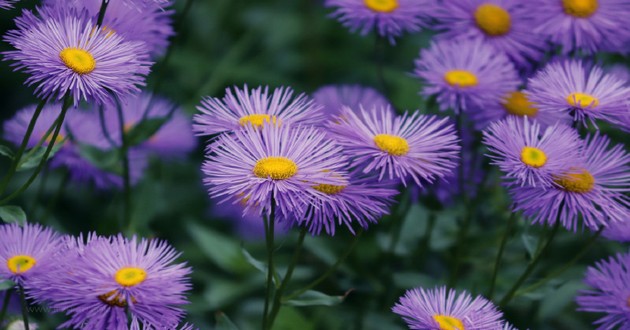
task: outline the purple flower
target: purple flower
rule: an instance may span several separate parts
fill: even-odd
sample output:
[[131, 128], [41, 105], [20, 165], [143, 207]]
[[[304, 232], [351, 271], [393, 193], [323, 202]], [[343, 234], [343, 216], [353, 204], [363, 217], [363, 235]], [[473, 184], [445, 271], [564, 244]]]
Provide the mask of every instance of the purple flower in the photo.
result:
[[374, 176], [366, 175], [357, 171], [352, 173], [347, 177], [340, 176], [343, 183], [339, 185], [323, 184], [316, 184], [307, 189], [313, 189], [325, 194], [325, 198], [319, 195], [314, 195], [307, 205], [302, 207], [303, 213], [297, 214], [290, 220], [298, 226], [308, 227], [309, 232], [315, 235], [319, 235], [323, 228], [328, 235], [334, 236], [337, 225], [344, 225], [354, 234], [353, 224], [357, 224], [366, 230], [369, 223], [375, 223], [384, 215], [389, 213], [389, 208], [394, 202], [393, 197], [398, 194], [394, 183], [389, 181], [380, 181]]
[[630, 297], [630, 256], [627, 252], [623, 254], [619, 253], [617, 255], [606, 260], [601, 260], [593, 267], [587, 269], [584, 282], [591, 288], [580, 291], [576, 301], [578, 305], [578, 310], [587, 312], [604, 313], [605, 315], [593, 323], [601, 330], [612, 329], [626, 329], [630, 327], [630, 308], [627, 301]]
[[0, 9], [9, 9], [13, 8], [13, 6], [18, 0], [0, 0]]
[[346, 106], [352, 109], [357, 109], [361, 106], [367, 109], [375, 108], [389, 108], [390, 104], [388, 100], [373, 88], [367, 87], [363, 87], [359, 85], [329, 85], [320, 88], [312, 94], [315, 102], [323, 106], [323, 111], [326, 115], [328, 119], [338, 116], [341, 112], [342, 107]]
[[534, 32], [542, 34], [555, 44], [561, 46], [564, 54], [581, 52], [593, 53], [604, 48], [611, 50], [623, 48], [629, 37], [630, 33], [625, 17], [630, 16], [630, 3], [622, 0], [557, 0], [551, 1], [545, 0], [530, 1], [535, 10]]
[[609, 147], [611, 142], [608, 138], [597, 133], [586, 138], [581, 149], [581, 154], [560, 173], [555, 174], [554, 179], [555, 185], [547, 189], [531, 187], [514, 187], [509, 190], [515, 205], [515, 211], [523, 211], [524, 215], [531, 218], [534, 223], [547, 223], [552, 225], [559, 221], [566, 229], [575, 231], [578, 226], [578, 219], [582, 219], [583, 225], [592, 230], [597, 230], [601, 225], [605, 226], [613, 222], [625, 221], [630, 211], [630, 199], [626, 194], [630, 189], [630, 157], [624, 150], [624, 146], [620, 144]]
[[0, 280], [10, 280], [27, 288], [31, 288], [33, 279], [41, 276], [47, 274], [52, 267], [57, 264], [54, 257], [61, 244], [60, 236], [52, 230], [36, 224], [27, 223], [23, 227], [16, 224], [10, 224], [0, 225]]
[[535, 28], [534, 19], [538, 12], [535, 2], [515, 0], [453, 0], [445, 1], [435, 5], [435, 13], [431, 15], [439, 21], [435, 29], [443, 31], [437, 38], [444, 39], [454, 39], [462, 37], [472, 39], [480, 39], [497, 50], [506, 54], [520, 68], [530, 68], [533, 62], [539, 62], [544, 54], [546, 46], [545, 39], [531, 31]]
[[259, 127], [247, 126], [230, 134], [224, 134], [208, 147], [207, 158], [202, 167], [205, 176], [204, 183], [208, 186], [210, 197], [220, 198], [221, 202], [229, 200], [246, 204], [245, 211], [255, 210], [262, 214], [269, 214], [272, 201], [276, 203], [283, 217], [288, 218], [315, 195], [326, 196], [322, 193], [309, 188], [313, 183], [339, 185], [343, 183], [338, 176], [345, 175], [344, 167], [347, 161], [341, 155], [342, 150], [325, 137], [324, 133], [312, 128], [284, 124]]
[[621, 221], [610, 222], [604, 230], [601, 235], [608, 239], [621, 242], [630, 242], [630, 219], [625, 219]]
[[[165, 10], [158, 6], [146, 6], [141, 10], [130, 10], [129, 5], [123, 1], [118, 0], [109, 2], [103, 21], [103, 30], [110, 35], [117, 34], [129, 41], [140, 41], [145, 43], [149, 53], [154, 56], [162, 55], [169, 44], [168, 39], [175, 34], [172, 25], [172, 20], [173, 10]], [[79, 12], [86, 10], [93, 21], [97, 20], [102, 3], [102, 0], [46, 0], [43, 4], [53, 6], [61, 6], [74, 8]]]
[[47, 302], [53, 309], [64, 311], [71, 318], [60, 327], [81, 327], [93, 329], [128, 329], [128, 312], [131, 317], [132, 330], [142, 324], [158, 328], [172, 327], [178, 324], [184, 314], [181, 306], [187, 303], [185, 293], [191, 288], [189, 276], [192, 270], [184, 263], [174, 264], [180, 254], [164, 241], [132, 238], [128, 240], [120, 235], [109, 238], [93, 237], [86, 243], [76, 242], [74, 248], [60, 256], [58, 267], [48, 273], [45, 279], [48, 285], [42, 292], [33, 294], [38, 302]]
[[624, 120], [628, 115], [628, 95], [630, 95], [630, 87], [626, 85], [626, 82], [613, 75], [605, 73], [601, 67], [584, 64], [578, 60], [567, 60], [551, 63], [529, 80], [529, 85], [526, 92], [530, 100], [536, 104], [541, 111], [548, 112], [556, 112], [569, 113], [575, 120], [585, 124], [587, 119], [595, 124], [594, 119], [604, 120], [616, 124], [623, 125]]
[[492, 124], [484, 133], [483, 143], [489, 148], [492, 164], [500, 167], [508, 179], [513, 180], [516, 185], [527, 185], [533, 187], [548, 187], [554, 185], [554, 181], [558, 174], [566, 170], [579, 156], [580, 147], [582, 143], [577, 130], [565, 125], [556, 125], [549, 127], [543, 131], [538, 123], [529, 121], [526, 116], [524, 119], [509, 118]]
[[452, 289], [447, 291], [446, 286], [429, 290], [421, 288], [409, 290], [400, 299], [392, 309], [395, 314], [401, 315], [410, 329], [428, 330], [432, 329], [469, 330], [502, 330], [502, 313], [488, 300], [480, 296], [474, 298], [467, 292], [458, 293]]
[[137, 85], [144, 85], [144, 76], [149, 73], [148, 50], [144, 43], [127, 41], [117, 34], [112, 34], [102, 28], [98, 31], [92, 19], [88, 17], [86, 12], [79, 14], [71, 9], [43, 7], [39, 9], [38, 16], [29, 11], [25, 11], [23, 16], [16, 19], [17, 29], [9, 31], [4, 39], [17, 49], [4, 52], [4, 59], [15, 61], [14, 67], [27, 73], [30, 77], [25, 81], [29, 85], [36, 85], [35, 92], [40, 97], [62, 99], [67, 92], [72, 96], [76, 105], [82, 100], [101, 103], [111, 100], [112, 96], [122, 96], [139, 90]]
[[348, 107], [344, 107], [339, 121], [328, 123], [327, 127], [335, 140], [352, 159], [352, 166], [359, 166], [363, 168], [363, 172], [378, 171], [380, 181], [385, 177], [392, 179], [398, 179], [405, 185], [408, 178], [412, 178], [418, 186], [422, 186], [421, 180], [431, 183], [437, 178], [442, 178], [449, 174], [457, 164], [456, 160], [461, 147], [457, 146], [458, 139], [452, 125], [446, 124], [447, 118], [441, 119], [434, 116], [420, 115], [418, 111], [395, 117], [391, 112], [384, 109], [373, 108], [369, 112], [360, 107], [360, 111], [354, 111]]
[[201, 113], [194, 116], [193, 130], [199, 135], [211, 135], [227, 131], [231, 131], [248, 126], [261, 127], [268, 123], [275, 125], [294, 124], [316, 125], [325, 120], [320, 105], [316, 105], [306, 94], [301, 94], [294, 98], [292, 89], [288, 87], [277, 88], [270, 95], [268, 87], [260, 87], [250, 90], [246, 84], [242, 90], [234, 87], [234, 93], [228, 88], [223, 99], [206, 97], [197, 108]]
[[468, 111], [495, 103], [510, 92], [514, 91], [521, 82], [513, 65], [506, 56], [480, 40], [460, 40], [451, 41], [444, 40], [431, 44], [431, 48], [421, 50], [419, 59], [415, 61], [414, 75], [426, 81], [426, 85], [421, 94], [425, 96], [436, 96], [441, 110], [453, 109], [455, 112]]
[[338, 18], [343, 25], [347, 27], [353, 32], [358, 32], [364, 36], [374, 30], [379, 36], [387, 38], [393, 44], [395, 44], [395, 38], [400, 36], [406, 32], [419, 32], [424, 25], [423, 19], [426, 15], [426, 9], [429, 3], [424, 0], [326, 0], [325, 6], [335, 8], [332, 16]]

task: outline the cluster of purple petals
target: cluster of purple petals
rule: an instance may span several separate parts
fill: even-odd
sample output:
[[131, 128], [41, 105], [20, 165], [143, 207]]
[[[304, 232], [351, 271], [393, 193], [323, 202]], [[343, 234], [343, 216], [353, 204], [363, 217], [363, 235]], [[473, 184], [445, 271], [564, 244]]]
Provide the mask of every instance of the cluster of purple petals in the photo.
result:
[[13, 8], [13, 5], [19, 0], [0, 0], [0, 9], [9, 9]]

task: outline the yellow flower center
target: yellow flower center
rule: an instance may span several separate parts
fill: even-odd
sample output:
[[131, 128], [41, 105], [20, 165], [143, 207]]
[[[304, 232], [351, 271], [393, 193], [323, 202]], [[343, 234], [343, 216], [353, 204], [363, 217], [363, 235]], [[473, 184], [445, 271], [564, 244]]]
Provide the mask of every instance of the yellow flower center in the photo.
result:
[[595, 179], [590, 172], [585, 169], [576, 169], [572, 168], [567, 172], [563, 174], [554, 177], [554, 182], [566, 190], [570, 192], [579, 193], [586, 193], [592, 190], [595, 184]]
[[487, 34], [493, 36], [498, 36], [503, 35], [509, 32], [511, 27], [511, 18], [509, 13], [503, 8], [494, 4], [486, 3], [477, 7], [474, 16], [477, 26]]
[[401, 156], [406, 155], [409, 151], [409, 145], [407, 140], [399, 136], [387, 134], [379, 134], [374, 137], [374, 141], [377, 147], [393, 156]]
[[477, 76], [473, 73], [469, 71], [465, 70], [451, 70], [446, 72], [444, 76], [444, 80], [451, 86], [464, 87], [472, 87], [478, 85], [478, 81]]
[[502, 104], [507, 113], [514, 115], [521, 116], [535, 117], [538, 113], [538, 109], [534, 106], [532, 102], [528, 100], [527, 96], [523, 93], [519, 91], [516, 91], [511, 93], [503, 99]]
[[92, 72], [96, 67], [96, 62], [92, 54], [85, 50], [77, 48], [65, 48], [59, 53], [59, 57], [66, 66], [73, 71], [78, 74], [88, 74]]
[[244, 116], [239, 119], [239, 124], [242, 126], [250, 125], [256, 127], [263, 127], [265, 123], [273, 123], [275, 126], [279, 122], [276, 116], [271, 116], [267, 114], [253, 114]]
[[21, 274], [25, 273], [29, 270], [36, 265], [36, 261], [33, 257], [26, 255], [17, 255], [12, 257], [7, 260], [7, 266], [10, 271], [15, 274]]
[[144, 269], [135, 267], [125, 267], [118, 270], [115, 275], [115, 281], [119, 284], [126, 287], [130, 287], [135, 286], [145, 281], [147, 277], [147, 273]]
[[364, 2], [367, 7], [372, 10], [376, 12], [385, 13], [390, 13], [397, 9], [399, 6], [398, 0], [365, 0]]
[[590, 107], [594, 108], [599, 105], [599, 100], [595, 97], [591, 95], [582, 93], [572, 93], [567, 97], [567, 101], [571, 106], [584, 108], [585, 107]]
[[465, 330], [465, 327], [463, 323], [460, 319], [451, 316], [441, 315], [435, 315], [434, 314], [433, 319], [439, 324], [440, 330]]
[[314, 189], [328, 195], [334, 195], [339, 193], [345, 189], [347, 187], [344, 185], [336, 185], [324, 184], [320, 184], [312, 187], [314, 188]]
[[521, 155], [521, 161], [527, 165], [535, 168], [539, 168], [545, 165], [547, 161], [547, 157], [545, 153], [540, 149], [533, 147], [526, 146], [522, 148]]
[[562, 0], [563, 8], [566, 14], [576, 17], [581, 18], [587, 18], [593, 15], [597, 10], [599, 6], [598, 0]]
[[298, 170], [298, 166], [291, 160], [285, 157], [267, 157], [257, 161], [253, 169], [254, 175], [260, 178], [270, 178], [274, 180], [281, 180], [288, 179], [292, 177], [296, 174]]

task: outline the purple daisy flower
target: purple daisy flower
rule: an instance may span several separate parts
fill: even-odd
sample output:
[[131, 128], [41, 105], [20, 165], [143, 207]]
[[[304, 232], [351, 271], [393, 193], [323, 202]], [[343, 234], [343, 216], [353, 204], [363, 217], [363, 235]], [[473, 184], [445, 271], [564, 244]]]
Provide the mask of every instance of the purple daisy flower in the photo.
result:
[[605, 226], [613, 222], [625, 221], [630, 213], [630, 199], [626, 194], [630, 189], [630, 156], [624, 151], [624, 146], [620, 144], [609, 147], [611, 143], [608, 138], [597, 133], [586, 138], [581, 149], [581, 154], [561, 172], [555, 174], [554, 181], [555, 185], [546, 189], [530, 187], [514, 187], [509, 190], [515, 205], [515, 211], [523, 211], [524, 215], [531, 218], [534, 223], [547, 223], [552, 225], [559, 221], [566, 229], [575, 231], [578, 226], [578, 219], [582, 219], [583, 225], [592, 230], [597, 230], [601, 225]]
[[101, 103], [111, 100], [112, 96], [122, 96], [139, 90], [137, 85], [144, 85], [144, 76], [149, 73], [148, 50], [143, 42], [127, 41], [121, 36], [106, 31], [102, 29], [98, 31], [92, 19], [88, 17], [86, 11], [79, 15], [76, 11], [60, 8], [41, 7], [39, 11], [39, 17], [29, 11], [25, 11], [22, 17], [15, 19], [18, 29], [9, 31], [4, 39], [18, 50], [4, 52], [4, 60], [17, 61], [13, 65], [17, 70], [21, 70], [30, 75], [26, 82], [29, 86], [36, 85], [35, 92], [40, 97], [62, 99], [67, 92], [72, 96], [76, 105], [82, 100]]
[[320, 88], [312, 94], [314, 101], [324, 107], [323, 111], [326, 115], [328, 119], [338, 116], [341, 112], [342, 107], [346, 106], [352, 109], [357, 109], [361, 106], [368, 109], [375, 107], [378, 108], [386, 108], [390, 107], [390, 102], [375, 89], [358, 85], [329, 85]]
[[538, 0], [531, 3], [535, 10], [534, 21], [535, 32], [545, 35], [550, 41], [562, 47], [562, 53], [567, 54], [581, 51], [589, 53], [593, 53], [603, 48], [622, 48], [630, 34], [625, 17], [630, 16], [630, 3], [624, 0]]
[[514, 180], [516, 185], [526, 185], [534, 187], [546, 187], [554, 185], [555, 176], [563, 171], [579, 157], [579, 151], [582, 143], [577, 130], [565, 125], [556, 125], [549, 127], [543, 131], [538, 123], [529, 121], [526, 116], [524, 119], [509, 118], [495, 123], [483, 132], [483, 142], [488, 148], [491, 153], [489, 156], [492, 160], [492, 164], [498, 166], [505, 173], [507, 178]]
[[521, 82], [514, 66], [506, 56], [478, 39], [472, 40], [465, 40], [461, 39], [453, 41], [444, 40], [433, 43], [430, 48], [421, 50], [419, 59], [415, 61], [414, 75], [425, 80], [426, 84], [421, 94], [425, 96], [436, 96], [441, 110], [453, 109], [456, 113], [482, 107], [496, 102], [509, 93], [515, 90]]
[[10, 280], [27, 288], [31, 288], [31, 281], [35, 278], [46, 274], [56, 263], [54, 256], [61, 246], [61, 240], [57, 233], [50, 229], [36, 224], [27, 223], [23, 227], [16, 224], [10, 224], [0, 225], [0, 280]]
[[622, 242], [630, 242], [630, 219], [625, 219], [622, 221], [618, 221], [609, 223], [602, 233], [602, 236], [610, 240]]
[[588, 65], [578, 60], [566, 60], [552, 63], [530, 79], [526, 93], [531, 101], [535, 103], [541, 111], [569, 113], [576, 121], [585, 124], [587, 119], [595, 124], [594, 120], [598, 119], [623, 125], [624, 119], [628, 117], [628, 95], [630, 95], [630, 88], [624, 81], [613, 75], [605, 73], [603, 69], [597, 66]]
[[461, 37], [471, 39], [480, 39], [497, 50], [506, 54], [520, 68], [530, 68], [533, 62], [539, 62], [546, 51], [546, 43], [544, 38], [537, 34], [532, 34], [534, 19], [538, 12], [534, 2], [515, 0], [457, 0], [455, 1], [445, 1], [435, 6], [436, 13], [431, 15], [439, 21], [435, 29], [444, 31], [437, 37], [441, 39], [456, 39]]
[[80, 327], [94, 329], [128, 329], [128, 312], [131, 317], [132, 330], [142, 324], [156, 328], [173, 327], [179, 323], [184, 314], [181, 306], [188, 303], [185, 294], [191, 288], [189, 276], [192, 270], [184, 263], [174, 264], [180, 254], [164, 241], [133, 238], [128, 240], [120, 235], [109, 238], [92, 238], [88, 243], [78, 242], [73, 252], [65, 253], [56, 269], [50, 272], [45, 279], [48, 285], [41, 295], [34, 294], [37, 301], [48, 303], [53, 309], [64, 311], [71, 318], [59, 327]]
[[319, 191], [309, 188], [313, 183], [339, 185], [344, 183], [338, 176], [345, 174], [344, 167], [346, 160], [341, 156], [342, 150], [325, 137], [324, 133], [314, 128], [283, 124], [279, 126], [275, 125], [266, 125], [261, 128], [249, 126], [236, 131], [230, 135], [223, 135], [208, 148], [207, 158], [202, 167], [205, 176], [204, 183], [208, 186], [210, 197], [221, 198], [221, 202], [228, 200], [246, 203], [245, 211], [256, 209], [269, 215], [271, 202], [275, 200], [283, 217], [287, 218], [308, 202], [313, 195], [326, 196]]
[[352, 166], [362, 166], [364, 174], [374, 170], [379, 172], [379, 181], [385, 177], [398, 179], [405, 185], [410, 176], [418, 186], [422, 186], [421, 179], [430, 183], [434, 182], [436, 178], [442, 178], [449, 174], [457, 164], [456, 160], [460, 149], [453, 125], [447, 124], [447, 118], [441, 119], [434, 116], [420, 115], [418, 111], [395, 117], [392, 112], [377, 108], [367, 111], [362, 108], [356, 112], [345, 106], [342, 111], [343, 120], [339, 122], [330, 122], [327, 127], [337, 143], [344, 148], [345, 153], [352, 158]]
[[447, 291], [446, 286], [429, 290], [418, 288], [409, 290], [400, 299], [392, 309], [394, 313], [400, 315], [411, 329], [427, 330], [431, 329], [472, 330], [502, 330], [502, 313], [488, 300], [480, 296], [474, 298], [467, 292], [458, 293], [452, 289]]
[[325, 6], [335, 8], [332, 16], [338, 18], [343, 25], [347, 27], [353, 32], [358, 32], [364, 36], [374, 30], [380, 36], [388, 39], [391, 44], [395, 44], [395, 38], [400, 36], [406, 32], [419, 32], [424, 25], [423, 17], [426, 17], [426, 9], [429, 3], [424, 0], [325, 0]]
[[393, 197], [398, 194], [394, 182], [384, 181], [379, 181], [376, 177], [355, 171], [346, 178], [340, 175], [340, 180], [344, 181], [342, 185], [320, 184], [314, 185], [310, 188], [325, 194], [326, 198], [316, 195], [304, 207], [300, 208], [304, 213], [297, 214], [289, 221], [294, 223], [298, 226], [308, 227], [309, 232], [315, 235], [319, 235], [323, 228], [328, 235], [334, 236], [337, 225], [345, 225], [351, 233], [355, 234], [353, 227], [354, 222], [366, 230], [369, 223], [376, 223], [384, 214], [389, 214], [389, 210], [394, 201]]
[[584, 281], [591, 289], [580, 291], [576, 301], [578, 305], [578, 310], [587, 312], [604, 313], [603, 317], [594, 322], [600, 330], [615, 329], [626, 329], [630, 328], [630, 308], [627, 301], [630, 297], [630, 256], [627, 252], [623, 254], [619, 253], [617, 255], [606, 260], [601, 260], [595, 264], [595, 266], [587, 269]]
[[[163, 54], [169, 44], [168, 39], [175, 34], [172, 25], [172, 20], [173, 10], [165, 10], [157, 6], [146, 7], [142, 11], [136, 10], [130, 10], [129, 5], [123, 1], [110, 1], [107, 7], [103, 21], [104, 31], [111, 35], [118, 34], [128, 41], [140, 41], [145, 43], [148, 48], [148, 52], [154, 56]], [[102, 0], [46, 0], [43, 4], [53, 6], [61, 6], [74, 8], [79, 12], [86, 10], [91, 18], [96, 22], [102, 4]]]
[[242, 90], [234, 86], [234, 92], [227, 87], [224, 99], [206, 97], [197, 108], [201, 113], [194, 116], [193, 130], [199, 135], [211, 135], [227, 131], [231, 131], [248, 126], [261, 127], [268, 123], [276, 125], [293, 124], [318, 125], [324, 120], [324, 115], [321, 111], [321, 107], [305, 94], [301, 94], [294, 98], [292, 89], [288, 87], [277, 88], [270, 95], [268, 87], [260, 87], [250, 90], [246, 84]]

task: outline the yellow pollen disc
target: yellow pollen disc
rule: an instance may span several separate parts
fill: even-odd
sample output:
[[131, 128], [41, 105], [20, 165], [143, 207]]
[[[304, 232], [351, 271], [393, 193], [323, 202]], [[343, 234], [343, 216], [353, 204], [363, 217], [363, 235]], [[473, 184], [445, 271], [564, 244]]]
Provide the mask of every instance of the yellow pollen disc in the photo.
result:
[[463, 87], [472, 87], [477, 86], [478, 82], [477, 76], [473, 73], [469, 71], [463, 70], [451, 70], [445, 73], [444, 78], [447, 83], [452, 86]]
[[579, 193], [586, 193], [592, 190], [595, 184], [595, 178], [587, 170], [583, 169], [570, 169], [569, 171], [563, 174], [554, 177], [554, 182], [566, 190], [570, 192]]
[[320, 185], [313, 186], [314, 189], [328, 195], [334, 195], [339, 193], [344, 190], [347, 186], [341, 185], [320, 184]]
[[527, 96], [523, 93], [519, 91], [516, 91], [509, 94], [502, 102], [502, 104], [507, 113], [514, 115], [521, 116], [535, 117], [538, 113], [538, 109], [534, 106], [532, 102], [528, 100]]
[[10, 271], [15, 274], [21, 274], [25, 273], [31, 269], [32, 267], [36, 265], [36, 261], [33, 257], [26, 255], [17, 255], [12, 257], [7, 260], [7, 266]]
[[547, 157], [545, 153], [540, 149], [533, 147], [526, 146], [522, 148], [521, 155], [521, 161], [525, 164], [535, 168], [539, 168], [545, 165], [547, 161]]
[[393, 156], [401, 156], [406, 155], [409, 151], [409, 145], [406, 139], [399, 136], [386, 134], [379, 134], [374, 137], [374, 141], [377, 147]]
[[365, 0], [364, 2], [367, 7], [372, 10], [376, 12], [385, 13], [390, 13], [397, 9], [399, 6], [398, 0]]
[[79, 74], [88, 74], [92, 72], [96, 67], [96, 62], [92, 54], [85, 50], [77, 48], [65, 48], [58, 54], [63, 63], [70, 69]]
[[[114, 290], [102, 295], [99, 295], [98, 298], [104, 303], [111, 306], [124, 308], [128, 305], [126, 300], [124, 296], [120, 294], [117, 290]], [[131, 299], [133, 303], [136, 303], [136, 300], [132, 297]]]
[[441, 315], [435, 315], [434, 314], [433, 319], [439, 324], [440, 330], [465, 330], [465, 327], [463, 323], [460, 319], [451, 316]]
[[566, 14], [576, 17], [581, 18], [587, 18], [593, 15], [597, 10], [599, 6], [598, 0], [562, 0], [563, 8]]
[[115, 281], [119, 284], [126, 287], [130, 287], [135, 286], [145, 281], [147, 277], [147, 273], [144, 269], [135, 267], [125, 267], [118, 270], [115, 275]]
[[477, 7], [477, 8], [474, 14], [475, 21], [478, 27], [487, 34], [493, 36], [498, 36], [503, 35], [509, 32], [511, 27], [511, 18], [509, 13], [502, 7], [494, 4], [486, 3]]
[[255, 127], [263, 127], [265, 123], [273, 123], [275, 126], [279, 121], [276, 116], [271, 116], [267, 114], [253, 114], [244, 116], [239, 119], [239, 124], [242, 126], [251, 125]]
[[253, 169], [254, 175], [260, 178], [270, 178], [274, 180], [282, 180], [287, 179], [292, 177], [296, 174], [298, 170], [298, 166], [291, 160], [285, 157], [267, 157], [257, 161]]
[[584, 108], [585, 107], [590, 107], [594, 108], [599, 105], [599, 100], [595, 97], [591, 95], [582, 93], [572, 93], [567, 97], [567, 101], [571, 106]]

